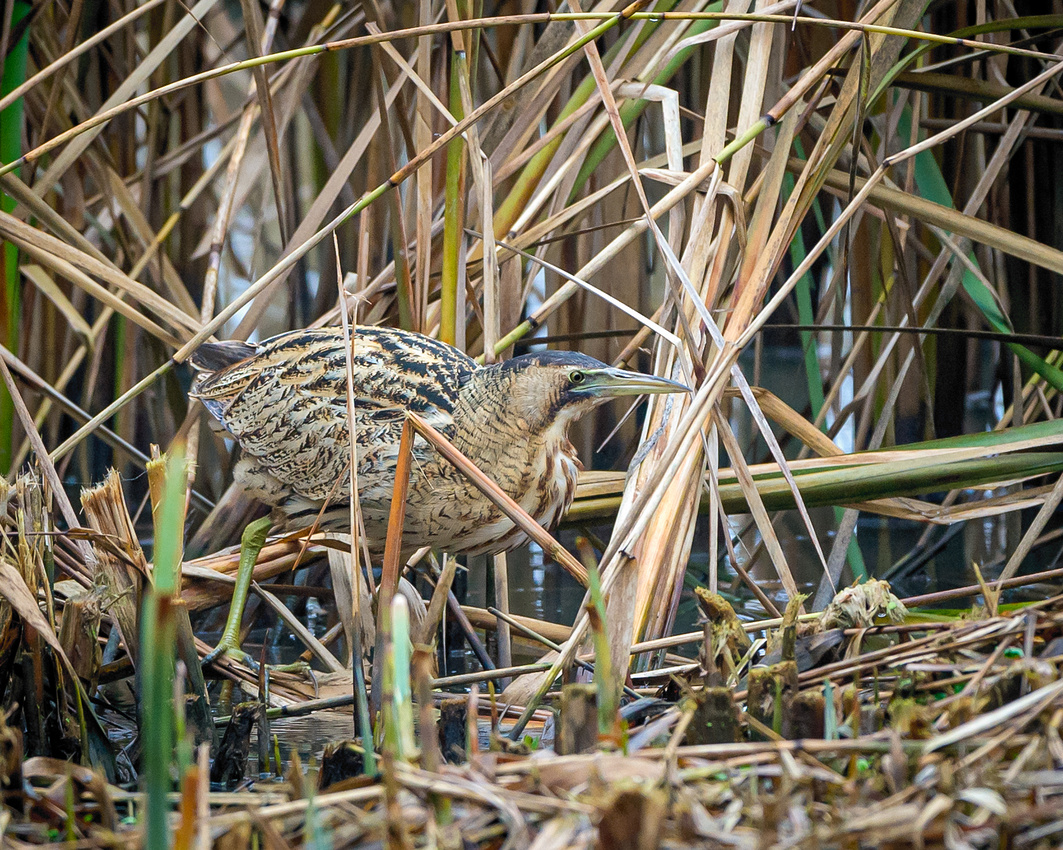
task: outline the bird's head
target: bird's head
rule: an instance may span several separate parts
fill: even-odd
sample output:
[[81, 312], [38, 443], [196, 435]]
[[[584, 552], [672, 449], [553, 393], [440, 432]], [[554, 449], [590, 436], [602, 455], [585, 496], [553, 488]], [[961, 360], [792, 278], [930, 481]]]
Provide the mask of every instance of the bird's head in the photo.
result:
[[544, 426], [558, 425], [565, 426], [600, 404], [622, 396], [683, 392], [690, 391], [685, 385], [667, 379], [612, 367], [581, 353], [564, 351], [543, 351], [516, 357], [494, 367], [509, 396], [509, 404], [524, 420]]

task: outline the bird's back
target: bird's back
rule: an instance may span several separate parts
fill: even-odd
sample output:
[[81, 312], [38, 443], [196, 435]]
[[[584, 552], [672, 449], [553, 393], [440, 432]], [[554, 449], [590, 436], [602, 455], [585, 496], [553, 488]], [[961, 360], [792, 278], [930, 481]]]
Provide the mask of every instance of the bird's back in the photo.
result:
[[[323, 501], [345, 512], [349, 493], [349, 454], [345, 338], [340, 328], [287, 332], [252, 347], [241, 342], [205, 345], [192, 362], [201, 371], [191, 390], [245, 451], [238, 477], [256, 496], [283, 509], [290, 519], [304, 519], [308, 525]], [[446, 434], [453, 435], [453, 416], [461, 387], [477, 364], [450, 345], [396, 329], [365, 327], [352, 332], [351, 347], [356, 440], [360, 474], [359, 489], [364, 513], [375, 512], [375, 501], [388, 501], [393, 484], [395, 456], [406, 410], [416, 412]]]

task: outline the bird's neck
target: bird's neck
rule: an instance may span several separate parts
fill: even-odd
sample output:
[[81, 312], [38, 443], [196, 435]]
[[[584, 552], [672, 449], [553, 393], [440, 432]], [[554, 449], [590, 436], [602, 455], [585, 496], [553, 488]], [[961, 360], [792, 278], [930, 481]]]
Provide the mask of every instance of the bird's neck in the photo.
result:
[[473, 460], [489, 464], [502, 455], [512, 455], [517, 447], [526, 445], [528, 452], [539, 452], [551, 444], [567, 443], [568, 428], [573, 418], [571, 412], [560, 408], [551, 388], [528, 386], [527, 375], [497, 366], [485, 366], [476, 370], [462, 388], [455, 415], [457, 445]]

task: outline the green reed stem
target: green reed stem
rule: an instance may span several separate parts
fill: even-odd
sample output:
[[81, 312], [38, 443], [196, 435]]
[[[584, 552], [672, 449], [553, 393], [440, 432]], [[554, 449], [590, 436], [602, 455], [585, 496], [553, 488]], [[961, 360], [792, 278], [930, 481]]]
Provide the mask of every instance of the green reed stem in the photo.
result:
[[[441, 273], [440, 308], [440, 339], [452, 345], [457, 342], [457, 311], [460, 274], [460, 247], [464, 234], [466, 169], [464, 139], [458, 135], [447, 145], [444, 218], [443, 255]], [[464, 116], [460, 93], [460, 75], [466, 72], [466, 57], [464, 51], [452, 50], [450, 67], [449, 106], [454, 117], [460, 121]]]
[[173, 603], [179, 591], [177, 586], [178, 568], [182, 556], [186, 474], [183, 446], [177, 446], [172, 452], [167, 465], [166, 481], [161, 507], [157, 516], [153, 576], [154, 582], [145, 595], [141, 620], [141, 645], [144, 650], [141, 665], [141, 739], [143, 743], [143, 773], [147, 804], [146, 847], [169, 848], [171, 836], [167, 821], [169, 810], [168, 794], [172, 789], [171, 766], [174, 747], [174, 708], [172, 703], [176, 636], [176, 625]]

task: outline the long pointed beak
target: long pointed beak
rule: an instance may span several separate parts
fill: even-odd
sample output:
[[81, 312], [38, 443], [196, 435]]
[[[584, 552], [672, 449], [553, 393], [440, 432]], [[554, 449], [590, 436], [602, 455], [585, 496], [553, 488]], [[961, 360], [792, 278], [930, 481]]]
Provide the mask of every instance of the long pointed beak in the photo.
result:
[[602, 398], [608, 398], [633, 395], [690, 392], [690, 388], [680, 383], [660, 377], [610, 367], [587, 371], [584, 383], [579, 387], [578, 392]]

